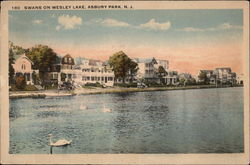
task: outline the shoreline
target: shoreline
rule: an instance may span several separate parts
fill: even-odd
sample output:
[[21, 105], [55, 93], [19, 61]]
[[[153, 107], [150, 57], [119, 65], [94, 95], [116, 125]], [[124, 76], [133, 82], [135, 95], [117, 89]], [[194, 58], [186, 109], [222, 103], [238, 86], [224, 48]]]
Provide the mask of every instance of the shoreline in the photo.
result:
[[[80, 95], [84, 95], [101, 94], [118, 93], [122, 93], [141, 92], [160, 91], [164, 91], [181, 90], [200, 89], [204, 89], [223, 88], [233, 88], [229, 86], [223, 86], [217, 87], [214, 85], [200, 85], [202, 86], [198, 86], [168, 87], [159, 87], [139, 88], [123, 88], [119, 87], [107, 88], [95, 88], [87, 89], [83, 88], [81, 89], [77, 89], [73, 91], [62, 91], [58, 92], [57, 90], [53, 90], [35, 91], [18, 91], [14, 92], [10, 91], [9, 94], [9, 99], [28, 98], [45, 98], [62, 97]], [[244, 87], [242, 86], [234, 86], [237, 87]]]

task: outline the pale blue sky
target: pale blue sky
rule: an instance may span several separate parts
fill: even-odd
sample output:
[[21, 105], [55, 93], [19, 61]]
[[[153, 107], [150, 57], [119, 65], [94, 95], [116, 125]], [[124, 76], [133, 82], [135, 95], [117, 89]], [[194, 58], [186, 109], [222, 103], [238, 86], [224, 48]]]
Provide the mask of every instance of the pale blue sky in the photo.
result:
[[[99, 56], [104, 59], [111, 55], [113, 51], [121, 49], [130, 53], [131, 56], [146, 56], [144, 57], [154, 56], [167, 59], [171, 59], [184, 56], [188, 53], [188, 57], [195, 56], [195, 51], [199, 49], [203, 49], [207, 45], [214, 46], [213, 44], [223, 47], [227, 42], [229, 45], [242, 42], [243, 11], [239, 9], [201, 10], [185, 10], [182, 9], [178, 10], [78, 10], [44, 11], [9, 11], [9, 39], [20, 46], [26, 47], [30, 47], [36, 44], [45, 44], [50, 46], [56, 50], [60, 54], [69, 53], [75, 56]], [[183, 51], [175, 54], [174, 48], [179, 49], [183, 47], [189, 50], [190, 46], [199, 48], [192, 52], [188, 52], [183, 49]], [[198, 56], [201, 58], [208, 55], [201, 52]], [[152, 48], [151, 51], [146, 51], [145, 48]], [[145, 50], [137, 51], [133, 49], [136, 48]], [[164, 47], [166, 47], [166, 52], [164, 53]], [[235, 55], [240, 53], [234, 52]]]
[[[236, 35], [240, 35], [241, 29], [234, 28], [225, 30], [225, 29], [210, 31], [209, 30], [189, 32], [181, 31], [181, 29], [188, 27], [199, 29], [215, 28], [226, 23], [235, 26], [243, 26], [242, 14], [242, 10], [135, 10], [123, 11], [111, 10], [95, 11], [91, 10], [77, 11], [10, 11], [10, 40], [28, 40], [34, 43], [42, 42], [47, 39], [53, 40], [53, 41], [81, 43], [105, 42], [107, 38], [114, 40], [118, 39], [125, 40], [128, 42], [142, 42], [148, 39], [147, 42], [157, 43], [158, 42], [179, 42], [188, 38], [194, 38], [194, 42], [197, 35], [200, 38], [204, 36], [211, 38], [218, 36], [226, 36], [232, 32]], [[100, 19], [100, 20], [104, 20], [108, 18], [127, 23], [132, 26], [138, 26], [146, 23], [152, 19], [159, 23], [170, 22], [172, 26], [167, 30], [159, 30], [141, 29], [126, 27], [110, 27], [106, 27], [93, 21]], [[56, 26], [58, 26], [58, 17], [63, 15], [76, 16], [82, 18], [82, 24], [75, 27], [75, 29], [64, 30], [66, 29], [56, 30]], [[34, 23], [35, 20], [40, 20], [41, 23]]]

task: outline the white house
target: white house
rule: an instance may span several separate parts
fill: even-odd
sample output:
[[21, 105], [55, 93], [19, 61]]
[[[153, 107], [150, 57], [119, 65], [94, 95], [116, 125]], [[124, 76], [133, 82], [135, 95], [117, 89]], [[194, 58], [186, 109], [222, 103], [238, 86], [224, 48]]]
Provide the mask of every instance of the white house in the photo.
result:
[[216, 75], [218, 80], [222, 83], [230, 83], [235, 84], [236, 82], [236, 73], [232, 72], [231, 70], [232, 69], [228, 67], [226, 68], [217, 68], [215, 69], [215, 73]]
[[37, 70], [33, 70], [32, 68], [33, 62], [24, 54], [20, 55], [15, 55], [14, 58], [14, 64], [12, 64], [13, 68], [14, 68], [15, 76], [16, 77], [20, 76], [24, 76], [27, 84], [33, 84], [32, 74], [38, 72]]
[[146, 58], [148, 59], [140, 58], [134, 58], [136, 59], [132, 59], [138, 64], [138, 68], [139, 68], [137, 72], [137, 80], [143, 80], [141, 79], [148, 81], [154, 81], [158, 78], [157, 74], [157, 70], [155, 66], [156, 65], [158, 64], [155, 58]]
[[239, 84], [243, 85], [244, 81], [244, 75], [242, 74], [237, 74], [236, 78], [237, 84]]
[[78, 65], [74, 66], [73, 71], [74, 71], [73, 78], [74, 81], [79, 84], [84, 85], [88, 83], [97, 83], [97, 82], [103, 85], [109, 86], [113, 86], [114, 84], [114, 73], [110, 67], [106, 64], [103, 62], [99, 60], [97, 60], [82, 58], [80, 62], [78, 60]]

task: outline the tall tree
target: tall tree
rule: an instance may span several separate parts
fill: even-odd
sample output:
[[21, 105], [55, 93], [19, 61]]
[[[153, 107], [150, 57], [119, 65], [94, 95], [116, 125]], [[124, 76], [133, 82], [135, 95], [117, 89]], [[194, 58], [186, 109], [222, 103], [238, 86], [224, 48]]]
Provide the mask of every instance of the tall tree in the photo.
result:
[[206, 84], [209, 83], [209, 78], [208, 78], [206, 73], [204, 72], [200, 72], [198, 76], [199, 80]]
[[167, 74], [167, 73], [163, 66], [160, 65], [158, 68], [158, 74], [160, 78], [166, 76]]
[[12, 64], [14, 64], [14, 54], [12, 49], [10, 47], [9, 52], [9, 85], [14, 83], [14, 76], [15, 72]]
[[109, 64], [112, 68], [114, 72], [116, 80], [117, 78], [121, 78], [124, 84], [125, 80], [125, 78], [135, 75], [138, 69], [137, 64], [128, 57], [123, 51], [120, 51], [114, 54], [110, 57], [108, 62]]
[[57, 54], [49, 47], [45, 45], [36, 45], [36, 46], [29, 49], [28, 50], [26, 54], [27, 54], [27, 57], [31, 59], [32, 62], [33, 60], [34, 66], [33, 64], [33, 69], [38, 69], [39, 71], [39, 75], [43, 83], [44, 79], [45, 81], [46, 76], [46, 72], [50, 71], [50, 69], [55, 62], [56, 62]]

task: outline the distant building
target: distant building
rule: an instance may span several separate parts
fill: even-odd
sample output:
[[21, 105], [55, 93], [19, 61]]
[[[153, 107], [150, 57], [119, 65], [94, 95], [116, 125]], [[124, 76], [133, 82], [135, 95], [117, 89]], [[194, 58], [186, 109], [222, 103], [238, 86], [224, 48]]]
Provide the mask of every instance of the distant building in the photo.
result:
[[221, 84], [228, 84], [228, 83], [232, 84], [236, 84], [236, 73], [232, 72], [231, 69], [232, 68], [227, 67], [225, 68], [216, 68], [214, 72], [215, 73], [217, 77], [217, 81], [220, 81]]
[[236, 78], [237, 84], [242, 85], [244, 84], [244, 75], [242, 74], [237, 74]]
[[166, 71], [170, 70], [169, 69], [169, 61], [168, 60], [164, 60], [156, 59], [157, 63], [155, 66], [157, 68], [159, 68], [159, 66], [162, 66], [165, 70]]
[[[205, 82], [206, 81], [210, 84], [215, 84], [216, 82], [216, 75], [214, 70], [200, 70], [198, 74], [198, 82]], [[202, 79], [200, 79], [199, 76], [202, 72], [203, 73], [206, 75], [207, 79], [208, 80]]]
[[37, 73], [38, 73], [38, 71], [33, 69], [32, 68], [33, 62], [24, 54], [20, 55], [14, 55], [14, 64], [12, 64], [13, 68], [14, 68], [15, 76], [16, 77], [20, 76], [24, 76], [27, 84], [31, 84], [35, 83], [33, 81], [32, 74]]
[[[154, 57], [152, 58], [146, 58], [148, 59], [140, 58], [135, 58], [134, 61], [137, 62], [139, 70], [138, 69], [137, 76], [137, 81], [141, 81], [142, 80], [160, 83], [163, 83], [169, 85], [173, 85], [177, 84], [178, 78], [178, 72], [169, 70], [169, 64], [168, 60], [164, 60], [156, 59]], [[163, 76], [159, 76], [158, 70], [161, 65], [167, 73]]]
[[[210, 84], [232, 84], [230, 85], [236, 84], [236, 73], [234, 72], [232, 72], [231, 68], [227, 67], [225, 68], [217, 68], [214, 70], [200, 70], [198, 74], [198, 82], [205, 82], [205, 81], [209, 83]], [[199, 78], [199, 76], [201, 73], [205, 73], [206, 77], [206, 80], [204, 79]]]

